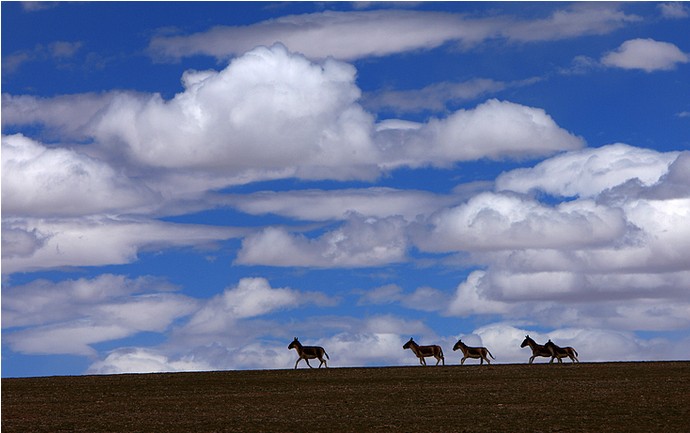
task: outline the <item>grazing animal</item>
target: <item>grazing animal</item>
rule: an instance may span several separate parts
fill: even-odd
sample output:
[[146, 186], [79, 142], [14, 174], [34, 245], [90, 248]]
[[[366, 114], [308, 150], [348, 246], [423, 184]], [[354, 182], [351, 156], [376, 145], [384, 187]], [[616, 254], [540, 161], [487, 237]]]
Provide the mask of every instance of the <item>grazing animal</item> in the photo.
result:
[[412, 337], [408, 342], [403, 345], [403, 349], [411, 349], [414, 354], [419, 358], [421, 365], [426, 366], [426, 362], [424, 358], [434, 356], [437, 360], [436, 366], [441, 361], [445, 366], [445, 362], [442, 348], [440, 346], [436, 345], [421, 346], [414, 342]]
[[579, 364], [578, 353], [574, 348], [570, 347], [561, 347], [549, 340], [544, 346], [550, 351], [551, 357], [550, 363], [553, 363], [554, 359], [557, 359], [559, 363], [562, 363], [562, 358], [569, 357], [573, 363], [578, 362]]
[[533, 339], [526, 335], [526, 337], [523, 341], [520, 347], [523, 348], [529, 346], [532, 351], [532, 355], [529, 359], [529, 364], [532, 364], [533, 361], [537, 356], [542, 357], [552, 357], [551, 351], [543, 345], [537, 344]]
[[493, 359], [495, 359], [486, 347], [472, 347], [468, 346], [460, 340], [454, 345], [453, 350], [454, 351], [461, 349], [464, 355], [460, 362], [462, 366], [467, 358], [480, 359], [480, 365], [483, 364], [484, 360], [489, 364], [491, 364], [487, 356], [488, 355]]
[[320, 361], [319, 369], [323, 365], [328, 368], [327, 362], [323, 357], [330, 359], [328, 355], [323, 347], [315, 346], [304, 346], [299, 342], [296, 336], [293, 341], [289, 344], [288, 349], [292, 349], [294, 348], [297, 352], [299, 357], [295, 364], [295, 369], [297, 369], [297, 366], [300, 360], [304, 359], [307, 364], [310, 368], [314, 368], [309, 363], [309, 359], [313, 359], [318, 358]]

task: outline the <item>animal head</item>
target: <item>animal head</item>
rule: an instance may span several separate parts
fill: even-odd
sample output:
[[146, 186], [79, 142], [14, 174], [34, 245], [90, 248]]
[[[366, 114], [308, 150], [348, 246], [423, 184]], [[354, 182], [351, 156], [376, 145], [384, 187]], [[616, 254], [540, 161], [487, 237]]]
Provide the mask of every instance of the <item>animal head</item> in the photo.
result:
[[298, 347], [300, 344], [297, 337], [295, 337], [293, 341], [289, 344], [288, 349], [290, 349]]
[[526, 335], [526, 336], [522, 343], [520, 347], [523, 348], [528, 345], [530, 341], [534, 341], [528, 336], [530, 335]]
[[409, 349], [414, 343], [412, 336], [409, 341], [403, 345], [403, 349]]
[[461, 348], [464, 344], [460, 339], [459, 339], [457, 343], [454, 345], [453, 350], [454, 351], [455, 351]]

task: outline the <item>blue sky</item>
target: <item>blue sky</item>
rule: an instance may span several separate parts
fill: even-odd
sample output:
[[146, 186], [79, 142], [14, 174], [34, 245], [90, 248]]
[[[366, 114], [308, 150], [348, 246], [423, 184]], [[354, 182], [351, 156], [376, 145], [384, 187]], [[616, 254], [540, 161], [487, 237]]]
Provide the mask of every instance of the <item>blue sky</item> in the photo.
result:
[[684, 3], [167, 3], [34, 3], [2, 2], [2, 375], [15, 376], [292, 367], [297, 355], [286, 348], [292, 338], [326, 347], [333, 366], [416, 365], [417, 360], [401, 347], [411, 336], [422, 344], [441, 344], [451, 365], [460, 359], [451, 349], [457, 339], [488, 347], [500, 362], [526, 362], [530, 354], [519, 346], [525, 334], [577, 348], [583, 361], [690, 359], [690, 24], [690, 7]]

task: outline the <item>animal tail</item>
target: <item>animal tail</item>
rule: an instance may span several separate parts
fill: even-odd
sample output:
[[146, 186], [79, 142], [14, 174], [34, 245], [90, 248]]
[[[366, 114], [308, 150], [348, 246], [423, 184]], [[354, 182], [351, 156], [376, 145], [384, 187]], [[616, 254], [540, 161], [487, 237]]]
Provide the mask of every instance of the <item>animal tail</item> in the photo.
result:
[[441, 358], [444, 358], [444, 355], [442, 347], [439, 346], [440, 350], [440, 354]]
[[579, 355], [577, 351], [573, 348], [574, 349], [572, 349], [576, 357], [579, 357]]
[[330, 358], [326, 352], [324, 350], [324, 356], [325, 354], [326, 358], [330, 360]]
[[487, 352], [492, 359], [496, 359], [495, 358], [487, 348]]

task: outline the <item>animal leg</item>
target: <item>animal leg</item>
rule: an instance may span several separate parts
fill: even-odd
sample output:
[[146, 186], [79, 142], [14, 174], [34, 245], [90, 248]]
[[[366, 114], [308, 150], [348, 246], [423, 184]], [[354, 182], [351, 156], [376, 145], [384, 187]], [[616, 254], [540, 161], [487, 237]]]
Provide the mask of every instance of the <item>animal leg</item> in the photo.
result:
[[461, 365], [464, 365], [464, 363], [466, 359], [466, 357], [463, 357], [461, 360]]
[[313, 366], [311, 366], [308, 359], [307, 358], [303, 358], [305, 359], [305, 361], [310, 368], [313, 368]]
[[297, 369], [297, 366], [299, 362], [302, 358], [298, 358], [298, 359], [295, 364], [295, 367], [293, 368]]

